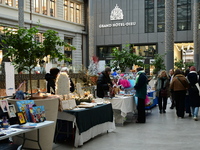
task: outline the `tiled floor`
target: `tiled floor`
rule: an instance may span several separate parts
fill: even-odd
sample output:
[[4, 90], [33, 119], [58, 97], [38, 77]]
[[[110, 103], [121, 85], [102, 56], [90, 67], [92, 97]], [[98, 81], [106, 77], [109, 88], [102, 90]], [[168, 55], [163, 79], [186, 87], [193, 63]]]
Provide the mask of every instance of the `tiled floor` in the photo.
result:
[[162, 114], [158, 113], [158, 109], [156, 106], [152, 111], [152, 113], [147, 115], [147, 120], [146, 124], [137, 124], [134, 122], [128, 122], [124, 124], [125, 125], [121, 127], [117, 126], [115, 131], [107, 134], [107, 133], [98, 136], [83, 144], [83, 146], [77, 148], [73, 147], [73, 144], [68, 141], [64, 143], [54, 144], [53, 150], [73, 150], [77, 149], [84, 150], [189, 150], [200, 150], [200, 121], [195, 121], [190, 117], [186, 114], [184, 119], [178, 118], [177, 117], [174, 110], [169, 109], [170, 105], [168, 102], [168, 108], [166, 114]]

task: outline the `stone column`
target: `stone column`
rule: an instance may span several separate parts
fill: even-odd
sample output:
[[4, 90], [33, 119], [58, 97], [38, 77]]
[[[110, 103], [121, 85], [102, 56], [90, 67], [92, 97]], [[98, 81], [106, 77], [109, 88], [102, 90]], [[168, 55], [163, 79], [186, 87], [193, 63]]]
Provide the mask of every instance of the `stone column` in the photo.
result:
[[200, 69], [199, 60], [199, 49], [198, 44], [199, 46], [198, 37], [198, 20], [199, 22], [198, 17], [199, 16], [198, 9], [199, 7], [198, 0], [194, 0], [193, 9], [194, 7], [193, 11], [194, 9], [194, 13], [193, 17], [194, 15], [193, 22], [193, 34], [194, 50], [194, 60], [196, 69], [198, 70]]
[[89, 28], [88, 33], [89, 39], [88, 37], [89, 43], [89, 59], [93, 56], [95, 55], [95, 51], [93, 50], [95, 50], [94, 45], [94, 32], [95, 34], [94, 29], [94, 9], [93, 11], [94, 7], [93, 4], [93, 0], [89, 0], [88, 5], [90, 6], [88, 7], [89, 9], [88, 15], [89, 13], [88, 22], [88, 26]]
[[165, 60], [166, 70], [168, 71], [173, 68], [174, 68], [174, 1], [172, 0], [166, 0], [165, 3], [165, 51], [166, 55], [165, 56]]
[[18, 15], [19, 27], [24, 27], [24, 0], [19, 0], [18, 3]]

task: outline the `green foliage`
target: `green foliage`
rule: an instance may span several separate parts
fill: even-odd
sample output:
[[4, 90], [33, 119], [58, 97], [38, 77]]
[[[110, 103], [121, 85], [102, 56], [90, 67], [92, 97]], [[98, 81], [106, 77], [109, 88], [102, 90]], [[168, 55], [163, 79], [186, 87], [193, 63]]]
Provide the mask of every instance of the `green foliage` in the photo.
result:
[[4, 53], [4, 58], [9, 58], [14, 66], [18, 71], [19, 72], [23, 70], [27, 70], [29, 72], [30, 82], [31, 92], [32, 94], [31, 73], [32, 69], [34, 69], [40, 61], [41, 62], [44, 58], [45, 57], [50, 56], [51, 60], [57, 58], [59, 61], [64, 60], [70, 61], [72, 59], [66, 57], [62, 52], [62, 50], [61, 46], [65, 46], [68, 47], [73, 50], [75, 49], [74, 47], [62, 41], [59, 36], [58, 36], [56, 31], [50, 30], [48, 30], [43, 33], [44, 39], [43, 43], [42, 43], [38, 41], [34, 40], [36, 35], [40, 33], [39, 32], [38, 27], [33, 27], [28, 29], [26, 28], [20, 28], [17, 30], [13, 30], [9, 28], [4, 29], [5, 34], [2, 38], [1, 42], [2, 48], [6, 53]]
[[189, 66], [193, 66], [196, 64], [193, 62], [186, 62], [184, 63], [182, 59], [177, 61], [177, 57], [175, 60], [176, 61], [175, 64], [175, 69], [177, 69], [184, 70], [182, 69], [186, 70]]
[[133, 64], [141, 66], [145, 65], [144, 64], [140, 62], [137, 62], [137, 60], [140, 60], [145, 59], [141, 56], [139, 56], [132, 52], [132, 49], [130, 49], [130, 44], [128, 44], [124, 46], [125, 47], [121, 49], [123, 50], [116, 49], [118, 48], [113, 48], [112, 51], [112, 56], [114, 56], [112, 66], [111, 64], [111, 68], [117, 68], [119, 67], [122, 72], [124, 72], [126, 68], [132, 68]]
[[190, 66], [194, 66], [196, 64], [193, 62], [186, 62], [185, 65], [185, 70]]
[[159, 74], [157, 73], [161, 70], [165, 70], [164, 57], [166, 55], [155, 54], [154, 57], [155, 61], [153, 61], [150, 65], [154, 66], [153, 74]]
[[6, 52], [3, 57], [10, 58], [10, 59], [12, 63], [18, 71], [25, 70], [29, 72], [40, 62], [44, 59], [44, 57], [50, 56], [51, 60], [52, 59], [58, 58], [59, 61], [64, 60], [70, 61], [72, 59], [66, 57], [61, 51], [61, 46], [65, 46], [69, 47], [73, 50], [75, 49], [74, 47], [62, 41], [58, 35], [57, 37], [57, 32], [53, 30], [48, 30], [43, 33], [44, 39], [43, 43], [42, 43], [38, 41], [34, 40], [36, 35], [40, 33], [39, 32], [38, 27], [33, 27], [29, 29], [25, 28], [20, 28], [17, 30], [11, 30], [8, 28], [4, 29], [5, 35], [2, 39], [2, 44], [3, 50], [7, 51]]
[[177, 61], [177, 59], [174, 60], [177, 62], [174, 63], [175, 67], [175, 69], [180, 69], [181, 71], [184, 67], [184, 63], [182, 59], [181, 59]]

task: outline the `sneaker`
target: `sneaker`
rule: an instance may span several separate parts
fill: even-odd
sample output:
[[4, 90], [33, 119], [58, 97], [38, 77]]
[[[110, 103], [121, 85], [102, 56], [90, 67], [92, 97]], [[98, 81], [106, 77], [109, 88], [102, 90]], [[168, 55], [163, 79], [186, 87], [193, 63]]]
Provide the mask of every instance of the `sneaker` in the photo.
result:
[[198, 121], [198, 118], [196, 117], [192, 118], [196, 121]]
[[172, 107], [171, 105], [170, 109], [174, 109], [173, 105]]
[[164, 111], [163, 109], [163, 113], [166, 113], [165, 109]]
[[162, 114], [162, 110], [158, 111], [161, 113], [159, 114]]

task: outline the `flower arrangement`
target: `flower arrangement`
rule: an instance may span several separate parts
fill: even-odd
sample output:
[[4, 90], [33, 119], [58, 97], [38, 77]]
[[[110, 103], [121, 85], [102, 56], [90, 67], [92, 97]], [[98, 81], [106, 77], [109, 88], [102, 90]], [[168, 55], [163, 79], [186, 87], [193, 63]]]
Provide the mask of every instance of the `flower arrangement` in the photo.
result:
[[98, 74], [98, 64], [99, 60], [98, 57], [95, 56], [94, 55], [90, 61], [90, 64], [88, 68], [88, 75], [91, 76], [97, 76]]

